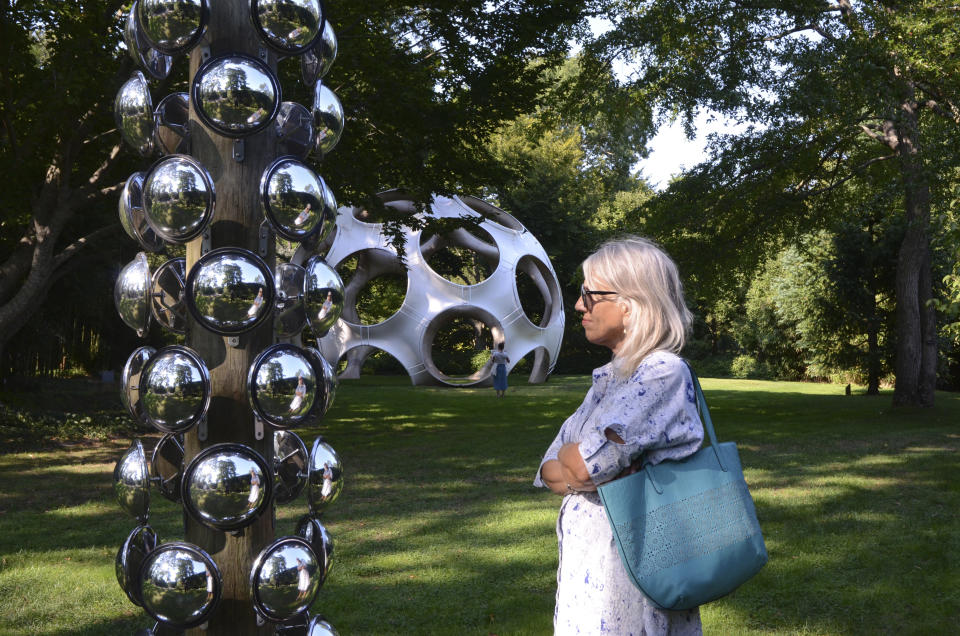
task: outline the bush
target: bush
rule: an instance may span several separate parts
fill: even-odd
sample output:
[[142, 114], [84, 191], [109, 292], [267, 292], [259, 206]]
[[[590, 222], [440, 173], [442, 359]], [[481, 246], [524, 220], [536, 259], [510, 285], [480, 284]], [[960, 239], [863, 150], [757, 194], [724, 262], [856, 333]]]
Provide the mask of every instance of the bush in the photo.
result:
[[732, 360], [730, 367], [731, 375], [736, 378], [747, 379], [774, 379], [774, 373], [768, 364], [758, 362], [754, 357], [747, 355], [740, 355]]

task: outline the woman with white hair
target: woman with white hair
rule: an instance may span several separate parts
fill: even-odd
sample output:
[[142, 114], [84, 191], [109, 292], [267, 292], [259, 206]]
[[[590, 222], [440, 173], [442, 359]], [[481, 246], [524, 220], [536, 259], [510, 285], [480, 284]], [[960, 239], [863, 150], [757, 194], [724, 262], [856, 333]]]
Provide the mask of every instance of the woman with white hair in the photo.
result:
[[593, 382], [582, 404], [564, 423], [544, 457], [534, 483], [563, 496], [556, 528], [559, 546], [558, 584], [554, 620], [555, 634], [684, 635], [702, 634], [699, 610], [669, 611], [658, 608], [633, 585], [621, 562], [609, 523], [598, 495], [596, 486], [636, 471], [642, 462], [656, 464], [666, 459], [677, 460], [692, 454], [701, 446], [704, 433], [697, 410], [695, 392], [689, 370], [679, 355], [693, 318], [686, 306], [676, 264], [654, 242], [632, 235], [606, 242], [583, 262], [584, 282], [577, 305], [588, 341], [611, 349], [613, 361], [593, 371]]

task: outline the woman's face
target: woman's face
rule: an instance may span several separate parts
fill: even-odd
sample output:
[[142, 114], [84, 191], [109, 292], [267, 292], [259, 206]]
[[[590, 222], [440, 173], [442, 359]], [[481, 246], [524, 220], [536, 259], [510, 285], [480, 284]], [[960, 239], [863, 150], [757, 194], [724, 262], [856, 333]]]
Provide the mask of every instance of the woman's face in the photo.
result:
[[[614, 295], [594, 295], [592, 309], [588, 310], [583, 301], [582, 297], [578, 299], [575, 307], [576, 311], [582, 312], [582, 322], [586, 337], [591, 343], [607, 347], [616, 353], [625, 338], [625, 319], [628, 313], [628, 308], [615, 301], [618, 297]], [[609, 291], [611, 287], [601, 280], [596, 280], [584, 285], [587, 289], [598, 291]]]

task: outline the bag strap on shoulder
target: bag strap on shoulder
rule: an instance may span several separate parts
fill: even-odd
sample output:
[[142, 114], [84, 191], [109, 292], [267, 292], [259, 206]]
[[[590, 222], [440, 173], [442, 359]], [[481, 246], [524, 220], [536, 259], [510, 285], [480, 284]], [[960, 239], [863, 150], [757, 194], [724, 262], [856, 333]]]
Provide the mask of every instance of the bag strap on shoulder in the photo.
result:
[[690, 373], [695, 390], [697, 402], [697, 408], [706, 431], [708, 435], [713, 449], [722, 470], [726, 473], [727, 469], [724, 465], [717, 448], [719, 443], [717, 439], [708, 407], [697, 375], [688, 361], [683, 359], [684, 364], [686, 365]]

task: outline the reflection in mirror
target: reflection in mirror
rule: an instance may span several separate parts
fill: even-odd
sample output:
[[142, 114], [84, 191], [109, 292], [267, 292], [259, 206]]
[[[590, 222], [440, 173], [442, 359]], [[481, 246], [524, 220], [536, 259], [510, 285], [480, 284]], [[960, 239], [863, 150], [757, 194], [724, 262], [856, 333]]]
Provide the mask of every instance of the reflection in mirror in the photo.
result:
[[213, 250], [200, 257], [191, 269], [187, 277], [186, 300], [188, 309], [197, 321], [208, 330], [221, 335], [239, 334], [254, 329], [269, 316], [275, 302], [274, 277], [261, 258], [251, 251], [240, 248], [225, 247]]
[[206, 448], [196, 455], [184, 471], [182, 483], [182, 499], [186, 509], [198, 522], [218, 530], [230, 531], [242, 528], [256, 520], [270, 505], [272, 486], [272, 472], [261, 455], [251, 448], [237, 443], [220, 443]]
[[209, 555], [197, 546], [183, 542], [170, 542], [161, 544], [146, 557], [139, 574], [139, 587], [144, 609], [156, 620], [171, 626], [185, 629], [204, 623], [217, 607], [222, 593], [222, 579], [220, 571]]
[[153, 273], [151, 285], [151, 314], [158, 323], [174, 333], [181, 334], [186, 333], [186, 307], [183, 296], [184, 296], [186, 274], [186, 258], [178, 257], [167, 261]]
[[337, 499], [343, 486], [343, 477], [342, 464], [336, 451], [320, 437], [315, 440], [310, 457], [308, 484], [307, 488], [310, 510], [316, 515], [320, 515]]
[[275, 128], [279, 154], [305, 157], [313, 147], [314, 137], [312, 122], [312, 116], [309, 110], [297, 102], [284, 101], [281, 105], [275, 121]]
[[328, 73], [336, 58], [338, 50], [338, 42], [333, 27], [329, 21], [325, 19], [323, 31], [320, 38], [314, 45], [301, 56], [301, 76], [304, 84], [309, 87], [313, 87], [317, 80], [323, 77]]
[[139, 337], [145, 337], [149, 324], [150, 315], [148, 297], [151, 279], [148, 261], [145, 253], [139, 252], [135, 258], [122, 269], [115, 283], [114, 294], [115, 306], [123, 322], [136, 331]]
[[197, 43], [204, 33], [208, 19], [208, 9], [207, 0], [139, 0], [137, 15], [138, 23], [151, 46], [164, 53], [172, 55], [188, 51]]
[[318, 518], [311, 515], [305, 515], [297, 523], [295, 534], [302, 537], [310, 543], [319, 560], [323, 563], [323, 575], [321, 581], [328, 576], [333, 563], [334, 547], [333, 540], [327, 529]]
[[254, 561], [250, 581], [255, 610], [263, 617], [273, 622], [281, 622], [307, 610], [315, 598], [322, 584], [319, 563], [309, 543], [299, 537], [282, 537], [264, 549]]
[[143, 208], [143, 187], [145, 172], [135, 172], [126, 181], [119, 200], [118, 211], [122, 227], [128, 235], [139, 243], [146, 250], [152, 252], [162, 251], [165, 245], [162, 239], [156, 235], [147, 222]]
[[314, 616], [309, 623], [307, 629], [306, 636], [339, 636], [339, 634], [331, 624], [321, 616]]
[[331, 230], [337, 210], [328, 208], [325, 193], [328, 188], [322, 178], [315, 174], [313, 170], [295, 157], [281, 157], [274, 161], [263, 173], [260, 184], [261, 204], [265, 215], [277, 233], [282, 237], [292, 241], [303, 241], [308, 237], [319, 233], [319, 241]]
[[315, 150], [318, 158], [322, 159], [336, 146], [342, 134], [344, 127], [344, 112], [341, 102], [334, 92], [321, 82], [318, 81], [314, 88], [314, 99], [312, 108], [315, 138]]
[[301, 266], [291, 263], [279, 263], [275, 270], [275, 284], [277, 291], [276, 313], [274, 326], [276, 335], [280, 338], [288, 338], [299, 334], [307, 324], [303, 298], [305, 271]]
[[300, 437], [291, 431], [283, 430], [274, 431], [274, 456], [275, 478], [274, 501], [279, 504], [284, 504], [294, 500], [298, 496], [305, 486], [309, 457], [306, 445]]
[[293, 345], [280, 343], [269, 347], [259, 354], [250, 367], [247, 380], [248, 395], [251, 407], [260, 419], [277, 428], [288, 428], [311, 423], [321, 414], [319, 410], [325, 402], [324, 390], [326, 386], [322, 377], [323, 369], [317, 369], [302, 349]]
[[167, 433], [159, 440], [154, 448], [151, 458], [151, 467], [155, 482], [161, 494], [170, 501], [179, 502], [181, 495], [181, 479], [183, 471], [184, 450], [183, 445], [178, 435]]
[[131, 56], [135, 63], [143, 68], [155, 79], [165, 79], [169, 74], [172, 67], [172, 58], [152, 48], [149, 42], [143, 35], [137, 22], [136, 16], [138, 1], [134, 0], [125, 20], [124, 41]]
[[115, 466], [113, 475], [115, 495], [122, 508], [130, 514], [142, 524], [146, 524], [149, 516], [149, 481], [147, 464], [142, 444], [139, 439], [135, 439], [120, 459]]
[[325, 401], [320, 415], [324, 415], [332, 407], [337, 390], [339, 385], [339, 381], [335, 369], [316, 348], [308, 347], [305, 350], [309, 359], [313, 362], [315, 368], [323, 370], [321, 374], [325, 383]]
[[250, 0], [251, 19], [264, 42], [279, 53], [290, 55], [300, 53], [311, 47], [319, 36], [324, 22], [324, 9], [322, 0]]
[[318, 339], [324, 336], [339, 318], [343, 310], [344, 294], [343, 282], [338, 273], [319, 256], [313, 256], [308, 261], [305, 268], [305, 278], [304, 301], [308, 322], [314, 334]]
[[214, 183], [206, 169], [195, 159], [188, 155], [169, 155], [155, 163], [148, 172], [144, 181], [144, 209], [147, 221], [152, 229], [163, 239], [172, 243], [185, 243], [201, 234], [213, 218], [215, 201]]
[[114, 107], [115, 121], [123, 139], [137, 152], [142, 156], [151, 155], [154, 149], [154, 125], [152, 100], [146, 79], [141, 71], [134, 71], [133, 75], [122, 85], [115, 98]]
[[188, 94], [184, 92], [176, 92], [168, 95], [159, 102], [154, 112], [155, 126], [155, 133], [157, 145], [164, 154], [176, 154], [180, 153], [189, 154], [190, 150], [189, 111]]
[[158, 541], [157, 533], [149, 525], [139, 525], [129, 535], [118, 551], [116, 559], [116, 575], [119, 583], [131, 602], [138, 606], [142, 606], [142, 600], [139, 596], [140, 591], [137, 578], [141, 566], [147, 555], [156, 548]]
[[270, 124], [278, 111], [281, 99], [280, 85], [274, 73], [262, 62], [252, 57], [239, 54], [231, 54], [210, 59], [197, 70], [191, 88], [191, 97], [195, 111], [204, 124], [222, 135], [230, 137], [243, 137], [257, 132]]
[[121, 376], [121, 400], [128, 411], [135, 420], [142, 423], [146, 423], [141, 407], [139, 389], [140, 377], [145, 366], [156, 353], [156, 349], [149, 346], [143, 346], [134, 350], [125, 363]]
[[139, 388], [143, 414], [147, 422], [162, 432], [179, 433], [187, 431], [206, 415], [211, 396], [209, 373], [203, 360], [191, 349], [178, 345], [172, 345], [161, 349], [151, 358], [141, 375]]

